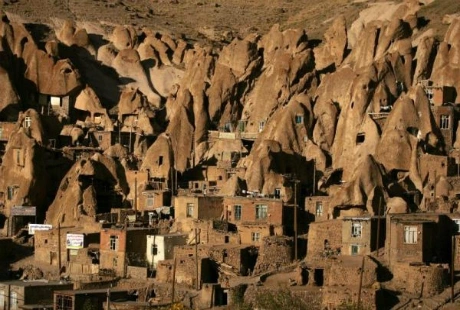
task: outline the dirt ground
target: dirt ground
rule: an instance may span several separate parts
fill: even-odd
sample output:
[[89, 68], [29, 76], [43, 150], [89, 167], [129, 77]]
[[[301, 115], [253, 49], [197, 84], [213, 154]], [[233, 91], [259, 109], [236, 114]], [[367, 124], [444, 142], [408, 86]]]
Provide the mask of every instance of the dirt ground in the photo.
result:
[[50, 24], [52, 18], [71, 19], [82, 21], [97, 22], [109, 27], [114, 24], [130, 24], [140, 28], [146, 26], [161, 32], [165, 32], [173, 34], [182, 34], [191, 39], [200, 39], [205, 34], [216, 32], [218, 34], [230, 32], [234, 35], [239, 35], [243, 36], [247, 33], [256, 31], [262, 33], [267, 32], [273, 24], [278, 23], [284, 28], [298, 27], [305, 28], [310, 38], [321, 39], [322, 34], [336, 16], [344, 14], [350, 24], [357, 16], [359, 11], [369, 3], [381, 0], [364, 1], [360, 0], [330, 0], [326, 1], [308, 0], [273, 0], [269, 1], [253, 0], [3, 0], [3, 10], [21, 17], [25, 22]]

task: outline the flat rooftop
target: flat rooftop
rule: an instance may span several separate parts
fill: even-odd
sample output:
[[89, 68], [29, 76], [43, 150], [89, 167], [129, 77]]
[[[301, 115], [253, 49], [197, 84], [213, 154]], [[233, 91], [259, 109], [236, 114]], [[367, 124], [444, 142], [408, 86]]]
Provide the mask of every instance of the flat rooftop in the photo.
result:
[[0, 282], [0, 285], [22, 286], [24, 287], [37, 286], [48, 286], [69, 285], [73, 285], [73, 283], [72, 282], [60, 281], [37, 280], [13, 280], [9, 281], [4, 281]]

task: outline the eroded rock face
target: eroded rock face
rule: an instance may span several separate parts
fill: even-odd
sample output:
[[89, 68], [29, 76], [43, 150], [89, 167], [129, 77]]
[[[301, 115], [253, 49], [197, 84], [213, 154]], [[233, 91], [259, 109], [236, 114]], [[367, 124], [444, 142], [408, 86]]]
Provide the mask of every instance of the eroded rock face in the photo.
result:
[[[55, 226], [59, 223], [62, 225], [75, 225], [76, 223], [90, 227], [96, 227], [95, 217], [96, 213], [103, 213], [102, 207], [104, 202], [97, 200], [105, 196], [103, 190], [110, 188], [123, 197], [127, 195], [129, 190], [124, 171], [120, 163], [109, 157], [100, 154], [96, 154], [91, 157], [77, 161], [62, 180], [55, 198], [53, 202], [50, 206], [46, 214], [46, 222]], [[97, 184], [105, 184], [99, 187]]]
[[324, 35], [324, 44], [319, 47], [314, 49], [316, 70], [320, 71], [332, 65], [338, 67], [344, 59], [347, 46], [347, 36], [346, 21], [344, 16], [339, 16], [341, 17], [336, 18], [331, 26]]

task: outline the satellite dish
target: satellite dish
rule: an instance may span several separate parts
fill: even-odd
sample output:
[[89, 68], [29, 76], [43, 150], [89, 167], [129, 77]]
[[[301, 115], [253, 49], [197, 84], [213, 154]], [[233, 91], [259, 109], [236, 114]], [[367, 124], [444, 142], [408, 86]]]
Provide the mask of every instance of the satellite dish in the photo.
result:
[[246, 194], [246, 190], [243, 189], [242, 192], [244, 194]]

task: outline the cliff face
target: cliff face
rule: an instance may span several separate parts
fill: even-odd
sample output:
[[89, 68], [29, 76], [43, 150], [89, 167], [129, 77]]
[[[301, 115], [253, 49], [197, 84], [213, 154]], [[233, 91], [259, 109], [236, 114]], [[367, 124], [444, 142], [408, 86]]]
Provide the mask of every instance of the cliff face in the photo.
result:
[[[47, 183], [40, 157], [49, 140], [58, 138], [44, 131], [39, 120], [46, 110], [37, 96], [63, 98], [70, 96], [70, 109], [77, 111], [71, 127], [62, 119], [48, 114], [46, 125], [58, 128], [61, 135], [70, 137], [74, 145], [85, 144], [85, 130], [109, 132], [112, 145], [120, 143], [107, 151], [114, 159], [99, 155], [77, 163], [67, 173], [46, 216], [53, 223], [93, 219], [98, 210], [98, 189], [84, 179], [106, 180], [112, 189], [117, 188], [123, 198], [130, 191], [123, 177], [123, 169], [148, 170], [151, 177], [169, 179], [173, 170], [185, 176], [220, 160], [226, 154], [240, 154], [230, 165], [239, 172], [221, 187], [228, 194], [243, 188], [269, 195], [279, 188], [285, 200], [292, 199], [293, 186], [292, 177], [299, 178], [303, 194], [310, 194], [320, 186], [322, 194], [334, 195], [331, 207], [341, 209], [355, 208], [374, 214], [377, 203], [389, 201], [389, 186], [402, 183], [421, 192], [427, 187], [427, 179], [423, 178], [419, 162], [422, 154], [446, 155], [459, 144], [454, 130], [451, 140], [438, 122], [440, 115], [431, 101], [425, 79], [451, 90], [451, 103], [456, 103], [460, 87], [460, 19], [452, 17], [444, 38], [440, 43], [418, 16], [420, 6], [408, 0], [402, 3], [380, 3], [364, 9], [356, 21], [348, 21], [342, 16], [333, 20], [321, 43], [310, 39], [304, 29], [283, 29], [277, 24], [264, 34], [253, 33], [216, 44], [196, 43], [192, 45], [182, 38], [147, 28], [137, 29], [132, 26], [117, 26], [101, 40], [96, 40], [90, 32], [70, 22], [62, 23], [54, 32], [56, 40], [37, 44], [23, 25], [3, 20], [0, 25], [2, 41], [0, 64], [0, 116], [2, 121], [19, 118], [13, 113], [32, 108], [20, 116], [17, 127], [7, 144], [1, 168], [0, 184], [5, 193], [10, 182], [21, 184], [15, 200], [7, 203], [7, 209], [27, 196], [35, 204], [45, 204], [34, 186]], [[13, 167], [13, 151], [22, 146], [25, 160], [21, 167]], [[31, 128], [21, 128], [26, 115], [33, 118]], [[340, 180], [329, 182], [333, 172], [340, 172]], [[127, 133], [136, 135], [127, 142], [121, 136]], [[445, 104], [438, 107], [455, 110], [456, 105]], [[392, 189], [391, 193], [403, 197], [403, 193]]]

